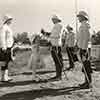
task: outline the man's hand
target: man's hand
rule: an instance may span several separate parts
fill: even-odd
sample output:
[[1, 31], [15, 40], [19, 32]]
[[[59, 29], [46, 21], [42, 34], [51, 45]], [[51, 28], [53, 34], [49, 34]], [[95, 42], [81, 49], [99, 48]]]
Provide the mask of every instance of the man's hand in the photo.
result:
[[3, 47], [2, 50], [2, 51], [6, 52], [7, 48]]
[[75, 46], [78, 44], [78, 40], [75, 40], [74, 45]]

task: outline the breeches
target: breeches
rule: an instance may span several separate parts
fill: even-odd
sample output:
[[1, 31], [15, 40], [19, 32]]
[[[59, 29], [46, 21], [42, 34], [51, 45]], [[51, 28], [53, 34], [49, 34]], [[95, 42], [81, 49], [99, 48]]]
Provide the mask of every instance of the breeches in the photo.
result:
[[7, 48], [6, 52], [5, 50], [4, 52], [0, 47], [0, 61], [3, 62], [1, 61], [5, 62], [5, 66], [3, 66], [2, 65], [1, 70], [5, 70], [8, 69], [8, 63], [12, 60], [11, 57], [11, 48]]
[[63, 65], [63, 61], [61, 51], [61, 47], [59, 47], [53, 46], [51, 52], [52, 57], [54, 61], [56, 68], [56, 75], [57, 77], [61, 76]]
[[86, 59], [88, 58], [88, 54], [86, 50], [80, 49], [80, 55], [81, 59], [83, 59], [83, 55], [84, 56], [86, 60], [84, 61], [82, 61], [84, 66], [83, 67], [85, 68], [82, 68], [82, 72], [85, 73], [85, 71], [87, 75], [90, 82], [91, 82], [91, 75], [92, 71], [91, 64], [90, 60]]

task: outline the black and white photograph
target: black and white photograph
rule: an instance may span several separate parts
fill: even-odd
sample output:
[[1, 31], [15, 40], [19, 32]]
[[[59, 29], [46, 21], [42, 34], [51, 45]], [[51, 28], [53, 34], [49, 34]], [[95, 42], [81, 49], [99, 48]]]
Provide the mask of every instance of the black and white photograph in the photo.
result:
[[0, 100], [100, 100], [100, 1], [98, 0], [0, 0]]

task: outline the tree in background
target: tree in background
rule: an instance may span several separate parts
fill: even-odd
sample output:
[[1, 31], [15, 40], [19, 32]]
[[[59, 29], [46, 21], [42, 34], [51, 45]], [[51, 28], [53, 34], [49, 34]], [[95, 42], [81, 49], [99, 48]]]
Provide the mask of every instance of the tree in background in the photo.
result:
[[27, 44], [31, 44], [30, 41], [30, 40], [28, 36], [28, 32], [24, 32], [22, 33], [18, 33], [16, 37], [14, 37], [14, 42], [16, 43]]
[[100, 45], [100, 32], [99, 30], [96, 34], [92, 35], [92, 44], [95, 45]]

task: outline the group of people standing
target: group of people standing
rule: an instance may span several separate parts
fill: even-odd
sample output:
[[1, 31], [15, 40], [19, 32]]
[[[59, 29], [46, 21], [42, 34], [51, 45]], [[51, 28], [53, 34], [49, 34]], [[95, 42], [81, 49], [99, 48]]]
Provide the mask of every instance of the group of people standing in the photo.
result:
[[[84, 72], [85, 77], [85, 81], [84, 83], [79, 85], [79, 86], [83, 87], [90, 88], [92, 80], [91, 75], [92, 71], [91, 66], [90, 59], [88, 51], [88, 43], [90, 40], [90, 31], [89, 18], [87, 13], [83, 11], [80, 11], [78, 15], [77, 16], [78, 19], [81, 25], [80, 25], [78, 33], [73, 33], [73, 28], [71, 26], [67, 25], [67, 27], [63, 28], [62, 23], [61, 25], [61, 20], [57, 17], [59, 16], [54, 15], [52, 18], [52, 22], [54, 23], [54, 26], [51, 32], [50, 38], [51, 38], [50, 40], [52, 44], [51, 54], [53, 59], [55, 63], [56, 69], [56, 76], [51, 79], [56, 80], [60, 80], [62, 76], [62, 71], [64, 66], [63, 65], [63, 60], [61, 50], [63, 45], [65, 45], [69, 60], [69, 68], [66, 69], [69, 70], [75, 67], [74, 62], [78, 60], [79, 61], [81, 62], [83, 66], [82, 69], [83, 74]], [[75, 50], [74, 50], [77, 45], [78, 50], [77, 48], [77, 52], [79, 52], [75, 54]]]
[[[87, 50], [88, 48], [88, 43], [90, 39], [90, 31], [89, 33], [90, 26], [88, 22], [89, 22], [89, 18], [87, 13], [81, 10], [77, 16], [77, 17], [81, 25], [80, 25], [78, 33], [75, 34], [73, 31], [73, 28], [69, 25], [68, 24], [65, 28], [61, 23], [62, 21], [58, 16], [54, 15], [51, 19], [54, 25], [49, 38], [49, 42], [50, 42], [52, 46], [51, 47], [51, 55], [54, 61], [56, 69], [56, 76], [52, 78], [51, 79], [51, 80], [55, 80], [57, 81], [62, 79], [62, 73], [64, 65], [63, 65], [62, 48], [64, 46], [66, 46], [66, 50], [68, 55], [69, 61], [69, 65], [70, 65], [68, 69], [66, 70], [69, 70], [75, 67], [74, 62], [77, 60], [82, 62], [83, 66], [82, 70], [84, 73], [85, 77], [85, 81], [82, 85], [81, 83], [80, 86], [84, 87], [84, 86], [88, 88], [90, 87], [92, 81], [91, 74], [92, 73], [90, 60], [88, 54]], [[0, 59], [1, 61], [5, 61], [5, 65], [1, 67], [1, 71], [2, 75], [1, 76], [1, 80], [2, 82], [9, 81], [12, 79], [8, 77], [8, 64], [11, 60], [11, 49], [13, 45], [14, 41], [13, 39], [13, 35], [12, 31], [9, 26], [10, 26], [11, 23], [13, 18], [10, 16], [6, 15], [4, 18], [2, 28], [1, 26], [0, 33]], [[77, 44], [79, 55], [80, 56], [78, 56], [74, 54], [74, 48]], [[38, 46], [39, 45], [34, 45], [33, 48], [34, 50], [32, 51], [36, 54]], [[34, 49], [35, 47], [36, 49], [36, 50]]]

